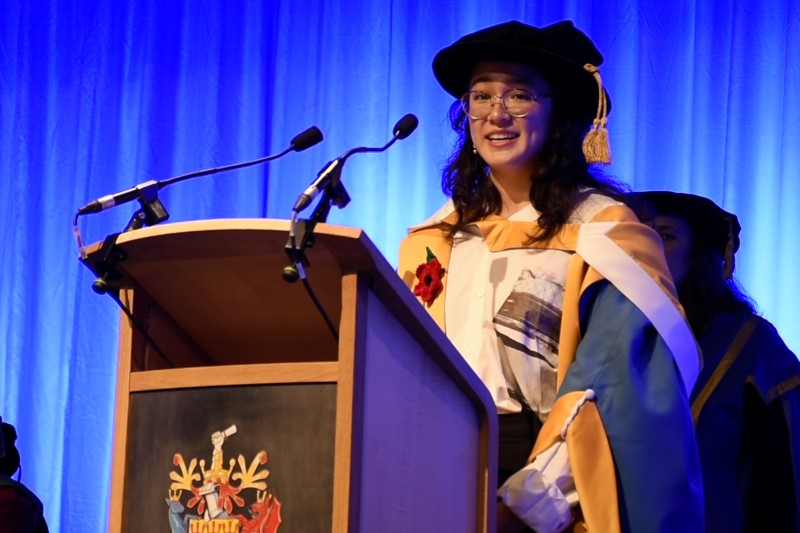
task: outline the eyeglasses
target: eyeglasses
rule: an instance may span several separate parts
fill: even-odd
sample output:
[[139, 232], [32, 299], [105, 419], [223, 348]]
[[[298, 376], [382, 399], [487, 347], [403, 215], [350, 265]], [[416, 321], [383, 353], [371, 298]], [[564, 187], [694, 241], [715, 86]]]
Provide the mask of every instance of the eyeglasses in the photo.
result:
[[485, 118], [490, 114], [496, 98], [500, 101], [507, 113], [513, 117], [519, 118], [524, 117], [530, 113], [541, 98], [546, 98], [551, 95], [540, 95], [524, 89], [512, 89], [505, 92], [501, 95], [492, 96], [483, 91], [470, 91], [464, 94], [460, 99], [460, 103], [464, 113], [472, 119], [481, 119]]

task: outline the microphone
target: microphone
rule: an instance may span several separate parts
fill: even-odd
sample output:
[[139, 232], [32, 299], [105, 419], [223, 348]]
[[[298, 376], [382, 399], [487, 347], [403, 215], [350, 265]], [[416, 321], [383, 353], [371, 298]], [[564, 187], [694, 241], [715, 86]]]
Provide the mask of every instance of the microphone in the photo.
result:
[[126, 203], [136, 199], [146, 190], [150, 190], [155, 186], [156, 190], [160, 189], [158, 182], [151, 180], [136, 186], [114, 194], [101, 197], [94, 201], [81, 207], [78, 211], [78, 215], [82, 215], [86, 214], [99, 212], [119, 204]]
[[412, 114], [407, 114], [398, 121], [394, 128], [393, 133], [396, 138], [401, 140], [406, 138], [418, 127], [418, 120], [416, 116]]
[[311, 126], [291, 139], [289, 147], [276, 154], [241, 163], [197, 171], [160, 181], [151, 180], [120, 192], [102, 197], [79, 208], [75, 217], [82, 215], [99, 212], [117, 205], [123, 204], [154, 193], [168, 185], [191, 178], [237, 169], [273, 160], [283, 156], [292, 151], [299, 152], [317, 144], [323, 140], [323, 135], [317, 126]]
[[317, 144], [323, 140], [322, 132], [315, 125], [310, 127], [294, 137], [290, 142], [290, 151], [300, 152]]
[[317, 178], [297, 199], [292, 210], [294, 213], [298, 213], [307, 207], [329, 184], [337, 182], [343, 166], [346, 160], [355, 153], [374, 152], [382, 152], [386, 150], [398, 140], [407, 138], [418, 126], [418, 118], [412, 114], [407, 114], [394, 125], [392, 139], [381, 148], [367, 147], [358, 147], [349, 150], [339, 157], [327, 163], [318, 174]]

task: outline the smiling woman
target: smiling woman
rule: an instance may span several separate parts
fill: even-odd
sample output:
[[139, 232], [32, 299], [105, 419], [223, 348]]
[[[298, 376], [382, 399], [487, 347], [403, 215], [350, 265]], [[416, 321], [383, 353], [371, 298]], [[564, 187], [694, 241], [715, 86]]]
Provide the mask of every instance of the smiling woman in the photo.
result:
[[[399, 272], [411, 287], [420, 278], [418, 261], [435, 254], [442, 292], [434, 300], [414, 291], [493, 395], [500, 421], [497, 531], [504, 532], [533, 529], [539, 532], [562, 531], [577, 519], [593, 531], [651, 531], [668, 522], [674, 531], [702, 531], [702, 502], [699, 466], [686, 393], [697, 376], [699, 357], [688, 324], [679, 309], [656, 233], [640, 223], [620, 201], [620, 189], [598, 176], [591, 164], [609, 161], [602, 148], [609, 102], [597, 68], [604, 59], [591, 41], [568, 20], [541, 28], [511, 21], [465, 36], [437, 54], [432, 67], [439, 83], [457, 100], [451, 106], [451, 122], [460, 139], [443, 176], [443, 189], [451, 198], [434, 216], [414, 228], [401, 244]], [[663, 459], [653, 467], [652, 457]], [[652, 364], [635, 364], [641, 358]]]

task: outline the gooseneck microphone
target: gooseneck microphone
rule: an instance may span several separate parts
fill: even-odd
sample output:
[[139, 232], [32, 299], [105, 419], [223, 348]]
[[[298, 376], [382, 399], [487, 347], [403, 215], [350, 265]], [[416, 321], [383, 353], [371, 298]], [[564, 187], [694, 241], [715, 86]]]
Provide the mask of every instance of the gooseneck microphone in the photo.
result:
[[317, 144], [323, 140], [323, 136], [320, 130], [314, 125], [292, 138], [287, 148], [276, 154], [245, 162], [219, 167], [197, 171], [160, 181], [151, 180], [117, 193], [101, 197], [96, 200], [85, 205], [78, 209], [76, 216], [99, 212], [109, 208], [141, 198], [145, 195], [159, 190], [168, 185], [188, 179], [246, 167], [270, 161], [281, 157], [292, 151], [299, 152]]
[[412, 114], [407, 114], [398, 121], [393, 129], [393, 138], [383, 146], [378, 148], [370, 147], [358, 147], [349, 150], [339, 157], [327, 163], [319, 173], [316, 179], [297, 199], [292, 210], [297, 214], [304, 209], [329, 185], [338, 181], [345, 161], [354, 154], [368, 152], [384, 152], [398, 140], [407, 138], [418, 126], [418, 118]]
[[[406, 138], [418, 127], [418, 120], [416, 116], [412, 114], [407, 114], [397, 122], [393, 130], [394, 137], [401, 140]], [[387, 149], [391, 142], [386, 147]]]
[[290, 142], [290, 146], [284, 154], [290, 151], [300, 152], [317, 144], [323, 140], [323, 135], [319, 128], [315, 126], [310, 127], [294, 137]]
[[[350, 199], [340, 179], [343, 165], [350, 156], [356, 153], [371, 152], [383, 152], [398, 140], [407, 138], [417, 128], [418, 120], [413, 114], [407, 114], [394, 125], [392, 139], [380, 148], [360, 147], [351, 149], [327, 164], [319, 173], [316, 179], [297, 199], [292, 210], [288, 242], [284, 247], [291, 263], [281, 271], [283, 279], [291, 283], [301, 280], [312, 301], [338, 344], [339, 334], [336, 326], [312, 288], [306, 276], [305, 269], [310, 264], [305, 254], [306, 248], [313, 245], [314, 241], [313, 231], [316, 224], [325, 222], [330, 209], [334, 203], [340, 208], [346, 206]], [[322, 192], [323, 196], [308, 219], [298, 220], [299, 212], [307, 207]]]

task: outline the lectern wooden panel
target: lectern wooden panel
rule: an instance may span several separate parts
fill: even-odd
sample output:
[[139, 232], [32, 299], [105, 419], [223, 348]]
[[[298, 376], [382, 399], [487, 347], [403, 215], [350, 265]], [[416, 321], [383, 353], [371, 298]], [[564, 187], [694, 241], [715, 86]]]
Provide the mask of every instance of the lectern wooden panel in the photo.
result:
[[[110, 531], [247, 531], [252, 530], [361, 532], [494, 531], [496, 418], [488, 392], [361, 230], [318, 224], [314, 246], [308, 249], [308, 281], [340, 332], [337, 342], [301, 284], [288, 284], [282, 278], [289, 221], [237, 219], [190, 222], [151, 227], [122, 234], [116, 242], [124, 260], [117, 263], [113, 284], [137, 324], [123, 315], [121, 325], [109, 527]], [[86, 263], [96, 267], [101, 258], [100, 244], [91, 248]]]

